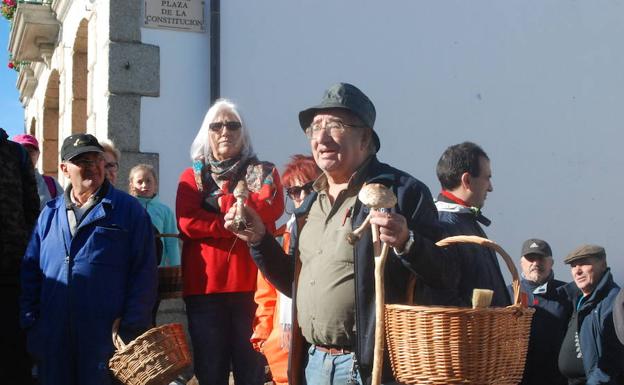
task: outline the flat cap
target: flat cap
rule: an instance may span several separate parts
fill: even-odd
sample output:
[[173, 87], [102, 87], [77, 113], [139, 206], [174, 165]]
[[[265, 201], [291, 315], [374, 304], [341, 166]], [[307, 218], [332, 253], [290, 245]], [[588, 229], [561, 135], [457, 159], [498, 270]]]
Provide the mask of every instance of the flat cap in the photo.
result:
[[576, 260], [584, 258], [593, 257], [604, 258], [606, 257], [606, 253], [604, 248], [597, 245], [585, 244], [575, 249], [566, 256], [563, 261], [565, 264], [569, 264]]

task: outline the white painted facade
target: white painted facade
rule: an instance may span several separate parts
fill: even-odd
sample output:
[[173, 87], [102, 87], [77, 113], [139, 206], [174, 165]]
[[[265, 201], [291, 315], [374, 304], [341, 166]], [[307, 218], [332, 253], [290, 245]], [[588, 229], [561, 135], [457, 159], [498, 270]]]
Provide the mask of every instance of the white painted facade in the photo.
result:
[[[142, 42], [159, 46], [161, 54], [160, 61], [160, 98], [143, 98], [141, 105], [141, 151], [159, 153], [160, 193], [161, 199], [174, 208], [178, 177], [185, 168], [191, 165], [189, 150], [192, 142], [210, 105], [210, 37], [209, 33], [185, 32], [162, 29], [141, 28]], [[205, 12], [208, 21], [209, 6], [207, 1]]]
[[251, 126], [254, 144], [260, 156], [282, 166], [290, 153], [310, 151], [298, 125], [297, 112], [318, 102], [325, 88], [336, 81], [352, 82], [368, 94], [377, 107], [377, 130], [382, 142], [379, 158], [418, 177], [437, 195], [439, 189], [434, 166], [446, 146], [468, 140], [481, 144], [492, 160], [494, 190], [489, 196], [483, 212], [494, 222], [485, 232], [518, 259], [522, 242], [529, 237], [542, 237], [551, 243], [555, 257], [556, 277], [571, 281], [570, 269], [561, 261], [568, 252], [584, 242], [604, 245], [617, 282], [624, 285], [624, 243], [620, 241], [624, 226], [624, 212], [617, 203], [622, 186], [622, 129], [624, 125], [624, 51], [620, 42], [624, 32], [624, 2], [530, 1], [320, 1], [297, 1], [280, 0], [256, 2], [230, 0], [222, 2], [222, 93], [239, 102]]
[[[263, 1], [221, 0], [221, 94], [237, 102], [251, 130], [254, 146], [261, 159], [273, 161], [281, 168], [291, 154], [309, 151], [309, 146], [298, 125], [297, 112], [318, 102], [325, 88], [336, 81], [352, 82], [370, 96], [377, 108], [376, 128], [382, 142], [379, 158], [420, 178], [436, 196], [439, 189], [434, 167], [444, 148], [467, 139], [481, 144], [492, 160], [494, 191], [489, 195], [484, 212], [494, 222], [486, 232], [515, 257], [524, 239], [538, 236], [550, 242], [554, 252], [557, 278], [570, 281], [569, 269], [561, 262], [564, 255], [583, 242], [604, 245], [617, 282], [624, 284], [624, 246], [619, 239], [624, 220], [616, 200], [622, 184], [618, 177], [624, 164], [620, 155], [624, 109], [624, 53], [619, 40], [624, 34], [624, 2], [526, 1], [369, 1]], [[140, 28], [141, 18], [135, 18], [141, 44], [159, 47], [159, 79], [157, 95], [139, 96], [138, 148], [127, 147], [129, 152], [158, 154], [161, 198], [173, 208], [178, 175], [190, 163], [188, 150], [210, 103], [210, 34]], [[37, 134], [43, 129], [42, 110], [46, 83], [53, 68], [60, 74], [59, 139], [72, 132], [68, 112], [73, 40], [81, 20], [89, 19], [89, 89], [86, 131], [109, 137], [110, 82], [109, 77], [110, 9], [107, 1], [72, 1], [62, 25], [61, 42], [55, 50], [49, 68], [42, 63], [33, 66], [39, 84], [26, 105], [26, 122], [37, 116]], [[206, 1], [206, 22], [210, 3]]]

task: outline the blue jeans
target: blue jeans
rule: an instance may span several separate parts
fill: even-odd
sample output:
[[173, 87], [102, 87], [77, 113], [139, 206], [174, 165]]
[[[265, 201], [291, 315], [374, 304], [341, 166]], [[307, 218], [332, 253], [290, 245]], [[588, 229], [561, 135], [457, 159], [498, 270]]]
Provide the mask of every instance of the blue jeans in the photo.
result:
[[305, 369], [305, 375], [306, 385], [363, 385], [361, 380], [354, 353], [338, 355], [331, 355], [316, 349], [313, 344], [308, 351], [308, 360]]
[[230, 368], [231, 366], [236, 385], [263, 385], [265, 376], [264, 371], [266, 362], [263, 356], [254, 350], [249, 340], [252, 333], [252, 325], [256, 308], [252, 292], [242, 292], [238, 293], [222, 293], [184, 297], [193, 351], [195, 373], [200, 385], [228, 385]]

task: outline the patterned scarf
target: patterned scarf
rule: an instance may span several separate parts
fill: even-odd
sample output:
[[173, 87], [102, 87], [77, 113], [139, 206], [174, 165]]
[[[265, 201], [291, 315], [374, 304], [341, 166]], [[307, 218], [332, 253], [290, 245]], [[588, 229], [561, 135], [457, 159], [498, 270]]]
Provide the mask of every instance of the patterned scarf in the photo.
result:
[[227, 181], [234, 182], [238, 179], [242, 170], [241, 169], [245, 166], [247, 159], [243, 159], [241, 155], [239, 156], [221, 161], [216, 160], [209, 154], [208, 165], [205, 178], [209, 172], [210, 177], [215, 181], [220, 188], [222, 188], [223, 183]]
[[201, 159], [193, 161], [193, 169], [196, 181], [199, 191], [203, 191], [212, 181], [222, 190], [224, 183], [230, 181], [229, 185], [233, 188], [238, 180], [244, 175], [247, 166], [250, 160], [254, 160], [256, 156], [245, 156], [245, 154], [241, 154], [236, 157], [220, 161], [216, 160], [211, 154], [208, 154], [208, 159], [206, 163]]

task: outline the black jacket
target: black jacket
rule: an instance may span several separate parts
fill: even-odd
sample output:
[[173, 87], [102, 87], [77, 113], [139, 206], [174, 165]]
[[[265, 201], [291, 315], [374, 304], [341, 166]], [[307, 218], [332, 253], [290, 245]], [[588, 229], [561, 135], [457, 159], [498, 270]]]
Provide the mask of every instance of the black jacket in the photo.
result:
[[[385, 303], [403, 303], [405, 299], [407, 282], [411, 271], [418, 274], [428, 285], [435, 287], [448, 287], [456, 276], [456, 267], [446, 256], [443, 250], [434, 245], [441, 235], [437, 219], [437, 213], [429, 189], [422, 183], [406, 173], [379, 162], [373, 157], [365, 172], [367, 183], [372, 182], [382, 183], [392, 188], [399, 201], [393, 210], [405, 217], [409, 228], [414, 232], [414, 244], [406, 255], [398, 257], [390, 250], [385, 269]], [[298, 330], [296, 303], [297, 278], [300, 265], [296, 245], [298, 241], [294, 235], [291, 241], [295, 251], [294, 255], [286, 255], [277, 242], [268, 233], [258, 246], [252, 247], [251, 254], [262, 273], [277, 289], [293, 298], [293, 334], [289, 359], [289, 384], [294, 385], [302, 384], [306, 343]], [[374, 280], [374, 263], [371, 234], [368, 230], [354, 248], [355, 291], [357, 343], [355, 351], [360, 367], [360, 373], [364, 384], [370, 384], [373, 358], [375, 321]], [[369, 210], [358, 201], [354, 207], [352, 225], [355, 229], [363, 222]], [[298, 213], [299, 234], [304, 223], [306, 214], [318, 195], [310, 194]], [[393, 379], [386, 357], [383, 374], [384, 381]]]
[[[555, 385], [566, 385], [568, 380], [558, 371], [558, 359], [560, 347], [564, 336], [571, 309], [567, 301], [563, 300], [557, 290], [567, 283], [554, 279], [554, 274], [552, 274], [544, 285], [538, 285], [521, 277], [521, 293], [525, 293], [528, 301], [528, 305], [536, 310], [533, 316], [524, 374], [521, 384], [526, 385], [540, 385], [544, 384]], [[510, 284], [507, 289], [513, 299], [513, 292]]]
[[19, 282], [19, 265], [39, 213], [39, 199], [33, 166], [24, 148], [19, 144], [8, 140], [8, 136], [4, 130], [0, 128], [0, 262], [0, 286], [8, 286], [17, 287]]
[[[511, 304], [511, 299], [501, 272], [496, 253], [491, 249], [473, 244], [457, 244], [448, 248], [448, 254], [455, 257], [459, 266], [460, 273], [456, 286], [446, 291], [433, 290], [431, 295], [433, 304], [470, 307], [472, 303], [472, 293], [475, 288], [494, 290], [492, 306], [503, 307]], [[480, 237], [487, 238], [487, 236], [479, 224], [478, 218], [489, 224], [489, 220], [468, 208], [449, 201], [441, 194], [436, 204], [439, 214], [439, 218], [445, 237], [460, 235], [475, 235]]]

